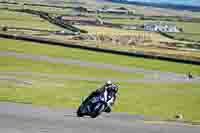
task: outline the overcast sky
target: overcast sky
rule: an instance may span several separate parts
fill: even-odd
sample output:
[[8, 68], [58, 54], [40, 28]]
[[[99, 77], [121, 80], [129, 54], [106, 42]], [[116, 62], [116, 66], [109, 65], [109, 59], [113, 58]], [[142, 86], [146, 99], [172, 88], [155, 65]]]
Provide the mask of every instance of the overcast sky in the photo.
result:
[[161, 3], [166, 3], [177, 4], [192, 5], [196, 5], [200, 6], [200, 0], [128, 0], [126, 1], [131, 1], [146, 2]]

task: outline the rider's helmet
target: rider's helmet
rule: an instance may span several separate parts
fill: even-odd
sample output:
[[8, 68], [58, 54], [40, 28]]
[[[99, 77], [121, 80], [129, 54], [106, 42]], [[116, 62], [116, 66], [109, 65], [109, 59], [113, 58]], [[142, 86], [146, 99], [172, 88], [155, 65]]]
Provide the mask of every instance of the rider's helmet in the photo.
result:
[[106, 82], [106, 86], [108, 86], [107, 90], [108, 88], [108, 91], [111, 91], [117, 93], [118, 91], [118, 86], [112, 83], [113, 82], [109, 80]]
[[108, 80], [105, 85], [107, 86], [112, 85], [112, 81], [110, 80]]

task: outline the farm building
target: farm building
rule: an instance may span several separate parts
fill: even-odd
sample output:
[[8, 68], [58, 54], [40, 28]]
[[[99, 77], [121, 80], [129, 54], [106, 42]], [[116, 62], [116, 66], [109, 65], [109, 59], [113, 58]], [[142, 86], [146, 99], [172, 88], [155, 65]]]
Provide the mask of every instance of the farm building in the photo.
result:
[[180, 31], [175, 24], [160, 23], [147, 23], [149, 24], [144, 24], [144, 30], [149, 31], [160, 32], [158, 31], [165, 32], [180, 32]]
[[94, 25], [99, 25], [103, 24], [103, 21], [101, 19], [97, 18], [88, 17], [74, 16], [61, 16], [60, 19], [64, 21], [68, 22], [72, 24], [82, 24], [89, 25], [87, 24]]
[[125, 8], [121, 7], [122, 8], [105, 8], [97, 9], [97, 13], [110, 13], [121, 14], [125, 14], [134, 13], [134, 11], [131, 11]]

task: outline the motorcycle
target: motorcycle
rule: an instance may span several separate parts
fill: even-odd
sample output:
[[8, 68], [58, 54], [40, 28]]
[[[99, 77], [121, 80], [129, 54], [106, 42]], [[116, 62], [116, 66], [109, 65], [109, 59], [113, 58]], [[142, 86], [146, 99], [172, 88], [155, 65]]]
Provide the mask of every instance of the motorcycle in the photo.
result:
[[78, 117], [89, 116], [92, 118], [96, 118], [98, 116], [103, 112], [106, 112], [104, 111], [111, 107], [108, 101], [111, 99], [111, 95], [110, 97], [109, 95], [110, 99], [107, 98], [107, 95], [105, 91], [104, 94], [102, 94], [98, 96], [91, 98], [88, 102], [84, 103], [84, 100], [82, 103], [79, 107], [77, 111], [77, 115]]

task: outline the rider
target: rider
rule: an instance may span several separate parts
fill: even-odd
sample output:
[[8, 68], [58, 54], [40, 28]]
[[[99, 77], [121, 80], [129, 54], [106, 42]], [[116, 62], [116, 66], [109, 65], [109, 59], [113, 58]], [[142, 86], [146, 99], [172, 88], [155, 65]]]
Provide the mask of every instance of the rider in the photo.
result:
[[[112, 81], [108, 80], [103, 86], [95, 91], [94, 91], [85, 99], [84, 103], [88, 102], [91, 98], [95, 97], [105, 92], [106, 90], [107, 92], [107, 98], [110, 100], [108, 101], [110, 106], [104, 111], [109, 113], [110, 111], [111, 113], [111, 106], [113, 106], [116, 99], [116, 95], [118, 91], [118, 86], [112, 83]], [[112, 98], [108, 97], [111, 95], [112, 95]]]

